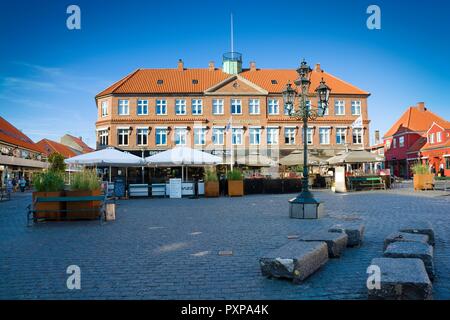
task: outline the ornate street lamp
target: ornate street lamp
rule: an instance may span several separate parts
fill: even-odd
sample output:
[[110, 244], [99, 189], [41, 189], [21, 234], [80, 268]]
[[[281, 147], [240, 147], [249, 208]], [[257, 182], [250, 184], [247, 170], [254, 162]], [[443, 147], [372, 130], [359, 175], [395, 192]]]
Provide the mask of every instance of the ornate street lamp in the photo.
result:
[[[309, 169], [308, 166], [308, 143], [307, 139], [308, 121], [313, 121], [320, 117], [324, 116], [327, 110], [329, 97], [331, 89], [325, 83], [323, 78], [315, 91], [317, 95], [317, 108], [315, 109], [307, 105], [307, 99], [309, 96], [310, 78], [311, 69], [308, 65], [304, 59], [297, 71], [299, 78], [294, 82], [299, 92], [296, 91], [289, 82], [282, 93], [285, 109], [291, 117], [295, 118], [303, 122], [303, 153], [304, 159], [302, 185], [302, 192], [296, 197], [290, 200], [290, 218], [319, 218], [323, 209], [322, 203], [313, 197], [313, 194], [309, 191], [308, 180]], [[297, 97], [298, 105], [294, 105]]]

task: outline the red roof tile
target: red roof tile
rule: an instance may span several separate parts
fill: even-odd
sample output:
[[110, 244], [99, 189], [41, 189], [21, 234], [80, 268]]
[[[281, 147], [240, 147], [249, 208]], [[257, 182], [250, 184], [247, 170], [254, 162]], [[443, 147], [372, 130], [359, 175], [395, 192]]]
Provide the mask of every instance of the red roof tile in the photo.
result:
[[408, 149], [407, 153], [413, 153], [417, 154], [427, 142], [427, 138], [425, 137], [421, 137]]
[[43, 139], [36, 143], [36, 144], [42, 147], [46, 152], [47, 156], [54, 152], [58, 153], [62, 155], [66, 158], [74, 157], [74, 156], [78, 155], [78, 153], [74, 151], [74, 150], [67, 146], [58, 142], [47, 139]]
[[0, 115], [0, 141], [4, 141], [4, 142], [9, 144], [27, 149], [41, 153], [45, 153], [41, 147], [37, 145], [27, 136], [11, 124], [2, 117]]

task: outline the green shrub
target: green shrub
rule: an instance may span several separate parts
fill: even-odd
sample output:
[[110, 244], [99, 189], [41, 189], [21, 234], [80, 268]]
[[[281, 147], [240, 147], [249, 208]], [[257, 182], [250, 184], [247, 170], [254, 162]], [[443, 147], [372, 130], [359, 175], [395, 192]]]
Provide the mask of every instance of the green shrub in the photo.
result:
[[206, 182], [217, 182], [218, 180], [216, 172], [212, 170], [206, 170], [204, 174], [205, 183]]
[[243, 180], [242, 172], [236, 169], [232, 169], [234, 170], [228, 171], [227, 175], [227, 179], [230, 180]]
[[100, 181], [95, 170], [85, 170], [83, 171], [75, 174], [71, 180], [70, 186], [71, 190], [76, 191], [92, 191], [100, 189], [101, 185]]
[[49, 170], [45, 172], [40, 173], [34, 176], [34, 188], [39, 192], [56, 192], [64, 190], [64, 180], [61, 173]]
[[411, 168], [414, 174], [428, 174], [429, 172], [428, 167], [425, 165], [419, 163], [412, 165], [412, 168]]
[[48, 158], [48, 160], [50, 164], [50, 166], [49, 170], [51, 171], [60, 172], [64, 172], [66, 168], [66, 164], [64, 162], [64, 157], [59, 153], [55, 152], [51, 154], [50, 154]]

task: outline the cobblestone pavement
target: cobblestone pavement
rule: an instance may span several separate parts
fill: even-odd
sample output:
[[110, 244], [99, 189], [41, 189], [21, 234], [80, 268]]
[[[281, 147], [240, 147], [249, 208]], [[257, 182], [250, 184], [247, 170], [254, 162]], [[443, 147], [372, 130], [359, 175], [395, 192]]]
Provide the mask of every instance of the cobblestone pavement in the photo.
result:
[[[325, 209], [328, 216], [319, 220], [297, 220], [288, 218], [288, 199], [293, 195], [258, 195], [239, 198], [193, 199], [138, 199], [118, 202], [116, 221], [100, 225], [98, 221], [43, 223], [26, 228], [25, 208], [31, 201], [31, 194], [14, 194], [12, 201], [0, 202], [0, 299], [244, 299], [366, 299], [366, 269], [372, 258], [382, 256], [383, 238], [406, 223], [424, 219], [433, 223], [437, 236], [435, 255], [436, 279], [434, 283], [434, 298], [439, 299], [450, 299], [450, 196], [436, 192], [414, 194], [403, 189], [399, 191], [380, 191], [336, 194], [326, 191], [317, 191], [316, 195], [325, 201]], [[361, 248], [348, 248], [340, 259], [334, 259], [299, 286], [282, 280], [267, 279], [261, 276], [258, 259], [265, 252], [285, 244], [288, 236], [327, 228], [338, 221], [360, 220], [366, 223], [365, 241]], [[81, 290], [68, 290], [66, 286], [66, 267], [74, 264], [81, 267]], [[233, 256], [219, 256], [218, 251], [233, 250]]]

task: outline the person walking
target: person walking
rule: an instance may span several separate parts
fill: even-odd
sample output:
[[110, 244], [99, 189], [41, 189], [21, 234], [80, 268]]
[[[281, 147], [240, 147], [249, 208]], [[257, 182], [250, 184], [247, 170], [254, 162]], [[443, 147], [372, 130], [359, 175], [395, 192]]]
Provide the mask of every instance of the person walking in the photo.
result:
[[22, 176], [19, 181], [20, 192], [21, 191], [23, 193], [25, 191], [26, 181], [23, 176]]

